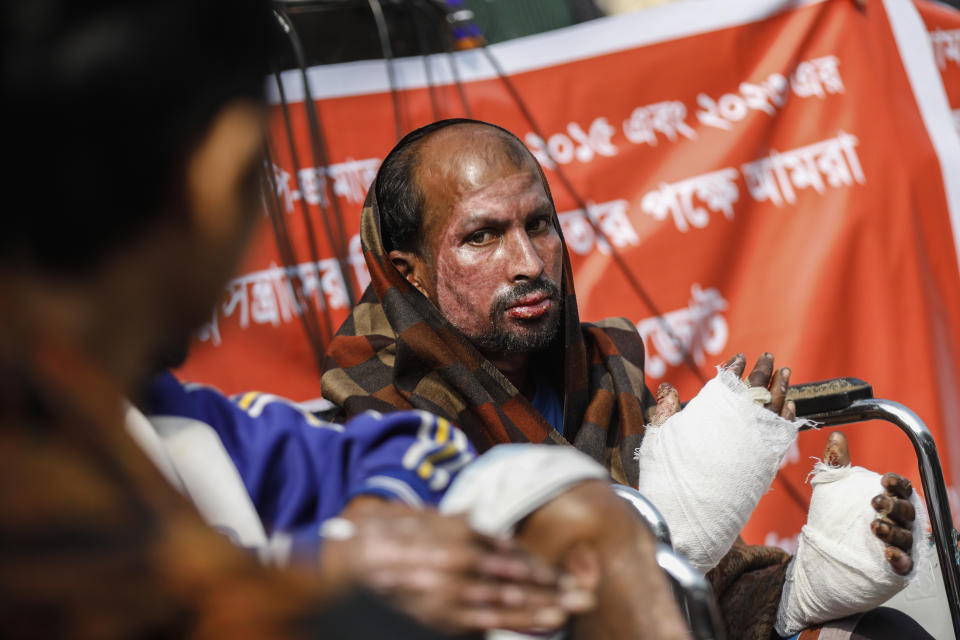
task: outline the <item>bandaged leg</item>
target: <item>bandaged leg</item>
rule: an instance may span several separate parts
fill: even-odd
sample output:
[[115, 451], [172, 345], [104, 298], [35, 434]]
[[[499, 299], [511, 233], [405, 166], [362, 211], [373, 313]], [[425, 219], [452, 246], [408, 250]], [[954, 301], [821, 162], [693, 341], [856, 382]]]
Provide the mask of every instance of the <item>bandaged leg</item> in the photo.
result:
[[885, 543], [872, 534], [870, 524], [877, 516], [870, 499], [884, 491], [879, 474], [859, 467], [831, 467], [819, 462], [815, 466], [811, 483], [814, 487], [807, 522], [800, 533], [797, 552], [790, 564], [777, 618], [776, 631], [785, 636], [795, 633], [808, 626], [869, 610], [879, 606], [905, 587], [918, 572], [918, 566], [926, 562], [924, 555], [927, 520], [923, 505], [915, 492], [909, 497], [917, 514], [912, 530], [914, 570], [905, 577], [893, 572], [885, 556]]
[[609, 478], [608, 472], [592, 459], [571, 447], [521, 444], [508, 444], [496, 446], [461, 471], [439, 505], [440, 512], [447, 514], [465, 513], [473, 529], [484, 534], [494, 536], [507, 536], [513, 534], [515, 527], [521, 520], [568, 488], [584, 480]]
[[[593, 610], [575, 618], [570, 629], [573, 637], [594, 640], [638, 640], [645, 637], [673, 640], [689, 637], [665, 576], [656, 564], [653, 538], [631, 507], [609, 488], [609, 473], [592, 459], [570, 447], [538, 445], [498, 445], [460, 472], [439, 507], [443, 513], [465, 513], [475, 530], [493, 536], [514, 535], [549, 565], [563, 568], [596, 594], [597, 604]], [[487, 638], [502, 640], [529, 637], [521, 634], [489, 632]], [[550, 638], [563, 637], [562, 632]]]
[[755, 402], [754, 392], [730, 372], [720, 371], [683, 410], [673, 415], [661, 426], [648, 426], [636, 455], [639, 465], [638, 489], [660, 510], [670, 529], [674, 548], [688, 558], [702, 572], [712, 569], [729, 550], [762, 496], [769, 489], [781, 461], [805, 421], [787, 421]]
[[[474, 530], [487, 535], [500, 537], [512, 535], [519, 522], [570, 487], [585, 480], [609, 478], [603, 467], [587, 456], [572, 448], [529, 444], [506, 444], [494, 447], [460, 472], [439, 505], [440, 512], [447, 514], [465, 514]], [[532, 640], [543, 637], [503, 630], [486, 632], [486, 640]], [[559, 640], [567, 636], [562, 631], [549, 636], [549, 640]]]

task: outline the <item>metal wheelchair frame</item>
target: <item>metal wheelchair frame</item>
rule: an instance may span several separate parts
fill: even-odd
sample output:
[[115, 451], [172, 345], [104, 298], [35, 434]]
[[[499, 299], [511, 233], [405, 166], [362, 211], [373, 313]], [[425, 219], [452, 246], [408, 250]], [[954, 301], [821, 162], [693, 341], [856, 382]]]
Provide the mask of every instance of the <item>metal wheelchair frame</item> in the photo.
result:
[[[923, 422], [913, 411], [901, 404], [890, 400], [870, 398], [853, 400], [841, 408], [802, 416], [818, 422], [823, 426], [834, 426], [872, 420], [884, 420], [897, 426], [908, 436], [915, 450], [925, 499], [951, 616], [955, 637], [960, 640], [960, 552], [957, 547], [958, 533], [954, 527], [946, 490], [943, 473], [932, 434]], [[802, 432], [816, 427], [803, 427]]]
[[[873, 420], [884, 420], [897, 426], [908, 436], [915, 450], [925, 499], [944, 584], [955, 637], [960, 640], [960, 551], [957, 544], [960, 535], [954, 527], [941, 466], [932, 434], [920, 418], [908, 408], [894, 401], [873, 398], [870, 386], [855, 379], [857, 394], [824, 393], [818, 399], [828, 401], [819, 405], [825, 409], [801, 413], [802, 417], [815, 421], [820, 425], [803, 427], [802, 432], [825, 426], [835, 426]], [[654, 505], [636, 490], [622, 485], [613, 485], [614, 491], [631, 505], [647, 524], [658, 542], [656, 557], [658, 564], [670, 578], [693, 636], [699, 640], [724, 639], [725, 630], [712, 589], [704, 576], [672, 549], [668, 525]], [[832, 387], [839, 383], [851, 386], [851, 378], [812, 384]]]
[[671, 545], [669, 528], [663, 517], [654, 505], [635, 489], [622, 485], [613, 484], [612, 488], [617, 495], [629, 503], [646, 523], [657, 540], [656, 560], [661, 569], [668, 575], [693, 637], [699, 640], [725, 640], [725, 629], [712, 588], [704, 575], [690, 564], [688, 560], [674, 551]]

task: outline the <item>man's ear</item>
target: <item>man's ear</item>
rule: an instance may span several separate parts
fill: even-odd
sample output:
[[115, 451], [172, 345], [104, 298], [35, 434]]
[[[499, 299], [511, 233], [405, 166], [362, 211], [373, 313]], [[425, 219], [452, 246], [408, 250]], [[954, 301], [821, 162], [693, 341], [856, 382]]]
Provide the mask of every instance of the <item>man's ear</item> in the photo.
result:
[[394, 250], [389, 252], [389, 257], [391, 261], [403, 277], [426, 297], [430, 298], [427, 288], [428, 280], [426, 266], [424, 261], [420, 256], [413, 252]]

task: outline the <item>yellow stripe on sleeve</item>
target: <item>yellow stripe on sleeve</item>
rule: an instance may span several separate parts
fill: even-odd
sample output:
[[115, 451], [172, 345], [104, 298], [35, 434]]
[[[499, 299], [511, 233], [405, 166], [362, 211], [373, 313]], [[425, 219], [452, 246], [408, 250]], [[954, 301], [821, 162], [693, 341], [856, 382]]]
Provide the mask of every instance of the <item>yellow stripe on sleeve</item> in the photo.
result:
[[444, 444], [449, 438], [451, 430], [451, 424], [445, 419], [437, 416], [437, 428], [435, 440], [438, 444]]
[[259, 394], [261, 393], [257, 391], [250, 391], [245, 393], [244, 393], [238, 403], [239, 408], [245, 411], [249, 409], [251, 405]]

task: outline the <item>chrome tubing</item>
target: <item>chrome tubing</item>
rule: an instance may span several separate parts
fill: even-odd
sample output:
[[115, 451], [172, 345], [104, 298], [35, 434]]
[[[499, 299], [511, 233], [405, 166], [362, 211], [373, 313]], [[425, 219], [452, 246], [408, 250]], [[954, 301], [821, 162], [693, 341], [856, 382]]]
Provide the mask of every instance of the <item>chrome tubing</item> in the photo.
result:
[[693, 637], [699, 640], [725, 640], [725, 629], [713, 591], [705, 576], [696, 569], [683, 557], [665, 544], [658, 542], [655, 553], [657, 562], [661, 569], [669, 576], [671, 580], [684, 594], [687, 619]]
[[706, 578], [685, 559], [672, 549], [669, 527], [657, 508], [648, 499], [635, 489], [623, 485], [611, 484], [615, 493], [633, 507], [638, 516], [645, 522], [657, 541], [655, 554], [658, 565], [668, 575], [674, 594], [694, 638], [698, 640], [721, 640], [724, 636], [724, 628], [712, 589]]
[[657, 541], [672, 547], [669, 528], [665, 520], [656, 507], [638, 491], [628, 486], [617, 484], [611, 484], [613, 491], [621, 498], [631, 504], [639, 515], [647, 524]]
[[[960, 552], [957, 548], [957, 532], [954, 528], [942, 470], [932, 434], [919, 417], [911, 410], [900, 403], [883, 399], [862, 399], [854, 401], [843, 409], [803, 416], [826, 426], [833, 426], [869, 420], [884, 420], [895, 424], [908, 436], [915, 450], [933, 535], [945, 586], [955, 637], [960, 640]], [[814, 428], [809, 426], [800, 428], [805, 431]]]

